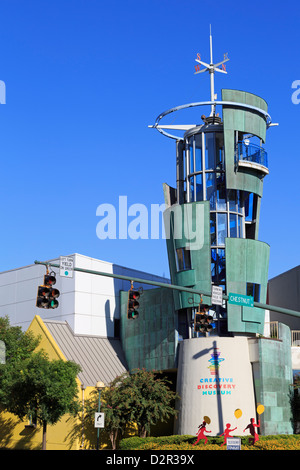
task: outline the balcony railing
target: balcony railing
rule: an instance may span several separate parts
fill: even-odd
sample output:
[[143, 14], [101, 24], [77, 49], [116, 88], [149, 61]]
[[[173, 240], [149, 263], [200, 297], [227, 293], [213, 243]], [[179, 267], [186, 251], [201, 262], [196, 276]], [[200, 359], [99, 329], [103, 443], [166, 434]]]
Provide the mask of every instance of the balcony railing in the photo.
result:
[[279, 332], [278, 325], [278, 321], [275, 321], [271, 322], [266, 322], [265, 325], [264, 334], [267, 338], [278, 339], [279, 339]]
[[291, 343], [292, 347], [300, 347], [300, 330], [291, 330]]
[[264, 148], [254, 144], [248, 143], [248, 144], [243, 141], [236, 144], [235, 155], [235, 161], [237, 166], [246, 166], [261, 170], [265, 173], [268, 173], [268, 162], [267, 153]]

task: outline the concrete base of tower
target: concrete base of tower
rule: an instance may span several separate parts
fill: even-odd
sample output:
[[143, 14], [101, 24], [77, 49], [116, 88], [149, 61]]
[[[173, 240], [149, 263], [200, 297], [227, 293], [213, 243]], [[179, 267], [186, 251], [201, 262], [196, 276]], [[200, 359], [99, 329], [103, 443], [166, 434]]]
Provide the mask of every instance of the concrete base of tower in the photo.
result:
[[184, 340], [179, 347], [177, 386], [177, 391], [180, 397], [177, 407], [179, 411], [175, 424], [175, 434], [182, 434], [196, 435], [199, 426], [204, 420], [208, 421], [206, 428], [209, 436], [219, 435], [226, 429], [226, 425], [230, 423], [230, 429], [236, 428], [230, 435], [243, 435], [243, 431], [250, 422], [251, 418], [257, 419], [252, 369], [249, 353], [248, 337], [214, 337], [195, 338]]

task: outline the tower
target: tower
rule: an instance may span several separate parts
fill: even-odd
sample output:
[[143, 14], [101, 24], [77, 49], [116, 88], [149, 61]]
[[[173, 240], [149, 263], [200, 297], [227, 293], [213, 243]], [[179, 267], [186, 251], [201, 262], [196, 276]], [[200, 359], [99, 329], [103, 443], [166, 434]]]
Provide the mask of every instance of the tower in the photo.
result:
[[[174, 290], [173, 297], [179, 337], [177, 371], [177, 390], [181, 398], [175, 432], [182, 434], [194, 434], [206, 415], [210, 417], [210, 429], [215, 435], [224, 432], [224, 423], [236, 421], [235, 410], [241, 410], [241, 426], [247, 425], [251, 418], [256, 418], [257, 401], [266, 400], [266, 413], [262, 419], [262, 431], [281, 432], [291, 432], [288, 396], [288, 379], [282, 371], [281, 359], [274, 366], [279, 380], [272, 404], [267, 402], [270, 396], [266, 393], [273, 373], [261, 366], [266, 359], [261, 357], [261, 351], [267, 356], [274, 345], [266, 345], [257, 339], [264, 331], [265, 311], [254, 306], [253, 302], [266, 303], [270, 246], [258, 239], [260, 212], [264, 178], [269, 174], [267, 153], [264, 147], [267, 129], [273, 125], [264, 99], [246, 91], [223, 89], [219, 102], [214, 89], [214, 77], [216, 72], [226, 73], [227, 53], [219, 63], [213, 64], [212, 37], [210, 32], [210, 63], [204, 63], [197, 54], [195, 74], [208, 72], [210, 76], [210, 100], [182, 105], [161, 113], [152, 127], [176, 142], [176, 188], [164, 183], [165, 212], [164, 217], [168, 257], [172, 284], [192, 288], [204, 294], [200, 295]], [[209, 111], [199, 113], [198, 124], [162, 124], [162, 119], [175, 112], [185, 109], [209, 106]], [[230, 300], [211, 304], [213, 286], [218, 287]], [[275, 410], [283, 417], [280, 425], [274, 425], [271, 415]], [[278, 359], [283, 355], [285, 346], [277, 345]], [[285, 365], [290, 370], [288, 358]], [[239, 427], [235, 433], [241, 434]]]
[[[269, 174], [267, 153], [263, 146], [266, 139], [266, 131], [271, 124], [271, 119], [267, 111], [267, 104], [262, 98], [247, 92], [226, 89], [222, 89], [222, 101], [217, 101], [214, 91], [214, 72], [226, 73], [224, 64], [229, 60], [226, 53], [223, 61], [213, 65], [212, 38], [210, 33], [210, 64], [204, 63], [197, 54], [196, 63], [203, 65], [203, 69], [196, 67], [196, 73], [209, 72], [212, 98], [209, 102], [190, 103], [162, 113], [157, 119], [154, 127], [167, 136], [176, 140], [176, 166], [177, 184], [175, 189], [164, 183], [164, 195], [166, 207], [164, 215], [169, 263], [172, 283], [194, 288], [202, 292], [211, 292], [212, 286], [220, 286], [225, 294], [234, 293], [244, 296], [250, 296], [257, 302], [265, 303], [268, 277], [269, 245], [258, 240], [259, 222], [264, 177]], [[192, 298], [184, 293], [174, 293], [176, 309], [181, 311], [187, 326], [193, 321], [198, 305], [203, 310], [206, 304], [214, 321], [214, 333], [220, 336], [249, 333], [263, 333], [264, 313], [261, 309], [228, 303], [221, 306], [212, 306], [208, 297]], [[182, 137], [172, 135], [168, 132], [173, 126], [160, 124], [162, 118], [177, 110], [200, 106], [210, 106], [210, 115], [201, 114], [201, 123], [193, 125], [174, 126], [185, 131]]]

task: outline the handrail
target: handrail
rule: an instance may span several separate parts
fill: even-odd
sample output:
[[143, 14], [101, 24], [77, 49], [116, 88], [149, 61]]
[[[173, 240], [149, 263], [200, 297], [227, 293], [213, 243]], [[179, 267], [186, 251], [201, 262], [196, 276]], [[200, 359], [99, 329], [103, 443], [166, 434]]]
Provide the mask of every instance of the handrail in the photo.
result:
[[236, 144], [236, 150], [235, 154], [236, 160], [237, 165], [239, 161], [246, 161], [258, 164], [268, 168], [268, 162], [267, 153], [264, 148], [259, 146], [255, 144], [244, 144], [246, 143], [241, 141]]

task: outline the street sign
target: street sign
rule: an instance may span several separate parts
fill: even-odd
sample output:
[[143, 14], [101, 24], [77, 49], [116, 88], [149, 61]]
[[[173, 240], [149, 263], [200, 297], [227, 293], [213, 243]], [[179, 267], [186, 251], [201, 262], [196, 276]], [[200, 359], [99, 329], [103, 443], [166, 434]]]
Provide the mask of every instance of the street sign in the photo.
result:
[[94, 427], [97, 428], [104, 428], [104, 413], [98, 412], [95, 413], [95, 418]]
[[230, 293], [229, 292], [228, 301], [231, 304], [233, 304], [248, 307], [253, 307], [254, 305], [254, 300], [252, 296], [248, 296], [240, 294]]
[[241, 439], [239, 438], [227, 437], [226, 442], [226, 446], [227, 450], [241, 450]]
[[60, 259], [60, 276], [71, 278], [73, 277], [74, 259], [71, 257], [65, 257], [61, 256]]
[[221, 305], [222, 307], [223, 302], [222, 298], [223, 294], [223, 290], [222, 287], [216, 286], [212, 286], [212, 294], [211, 303], [214, 305]]

